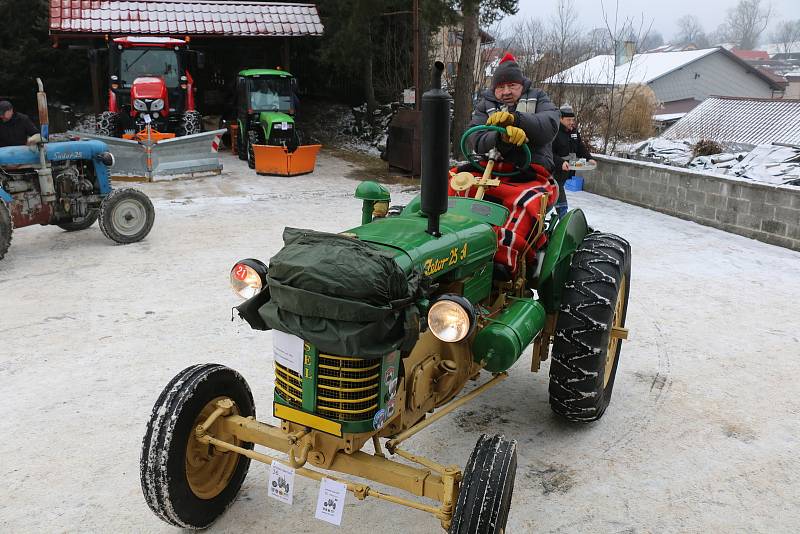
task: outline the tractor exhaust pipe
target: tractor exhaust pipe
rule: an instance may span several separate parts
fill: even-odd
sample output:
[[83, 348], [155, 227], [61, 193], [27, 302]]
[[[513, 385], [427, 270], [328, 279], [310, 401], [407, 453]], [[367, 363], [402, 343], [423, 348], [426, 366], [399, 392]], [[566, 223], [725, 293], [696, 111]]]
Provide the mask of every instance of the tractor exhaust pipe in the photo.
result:
[[46, 145], [49, 139], [49, 121], [47, 99], [41, 78], [36, 78], [38, 88], [37, 99], [41, 136], [40, 142], [37, 143], [37, 148], [39, 153], [40, 165], [37, 171], [40, 185], [40, 189], [42, 200], [46, 202], [51, 202], [55, 200], [55, 192], [52, 171], [46, 157]]
[[439, 217], [447, 211], [447, 203], [450, 131], [450, 95], [441, 88], [441, 78], [445, 65], [440, 61], [436, 61], [432, 73], [432, 88], [423, 94], [422, 99], [421, 199], [422, 212], [428, 217], [427, 233], [436, 237], [440, 237]]

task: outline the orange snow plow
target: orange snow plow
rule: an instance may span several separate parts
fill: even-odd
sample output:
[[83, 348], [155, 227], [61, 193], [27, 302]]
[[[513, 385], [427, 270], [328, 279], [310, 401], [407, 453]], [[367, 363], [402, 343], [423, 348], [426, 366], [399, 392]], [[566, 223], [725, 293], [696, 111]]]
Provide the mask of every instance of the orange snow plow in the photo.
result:
[[317, 155], [321, 148], [320, 144], [299, 146], [293, 153], [283, 146], [253, 145], [255, 160], [255, 170], [259, 174], [286, 176], [293, 176], [310, 173], [314, 171]]

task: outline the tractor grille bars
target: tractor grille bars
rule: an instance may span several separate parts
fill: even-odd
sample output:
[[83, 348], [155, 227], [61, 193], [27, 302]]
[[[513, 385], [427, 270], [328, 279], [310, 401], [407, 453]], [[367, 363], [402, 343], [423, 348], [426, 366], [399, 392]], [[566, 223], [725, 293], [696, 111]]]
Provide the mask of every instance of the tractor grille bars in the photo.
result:
[[[372, 418], [379, 408], [381, 358], [369, 360], [319, 354], [317, 366], [317, 385], [315, 396], [316, 414], [328, 418], [343, 421], [359, 421]], [[303, 390], [300, 375], [277, 363], [275, 384], [276, 391], [289, 405], [302, 409], [303, 405]]]

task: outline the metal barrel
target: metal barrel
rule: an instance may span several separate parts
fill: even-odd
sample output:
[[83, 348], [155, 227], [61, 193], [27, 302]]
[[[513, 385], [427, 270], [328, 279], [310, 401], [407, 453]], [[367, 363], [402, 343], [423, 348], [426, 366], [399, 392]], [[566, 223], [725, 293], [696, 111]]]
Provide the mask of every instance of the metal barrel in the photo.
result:
[[450, 129], [450, 95], [441, 88], [441, 78], [445, 65], [440, 61], [436, 61], [432, 73], [432, 88], [423, 94], [422, 99], [421, 202], [422, 211], [428, 218], [427, 233], [436, 236], [440, 235], [439, 228], [439, 217], [447, 211], [447, 186], [448, 180]]

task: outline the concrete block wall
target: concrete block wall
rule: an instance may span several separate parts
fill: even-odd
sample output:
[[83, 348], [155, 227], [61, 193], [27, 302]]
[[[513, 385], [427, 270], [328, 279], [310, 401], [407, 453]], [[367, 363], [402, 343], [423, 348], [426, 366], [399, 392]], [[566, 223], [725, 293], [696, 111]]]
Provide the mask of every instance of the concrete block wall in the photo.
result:
[[589, 192], [616, 199], [769, 243], [800, 251], [800, 186], [777, 186], [737, 178], [651, 163], [606, 156], [595, 156], [599, 169], [585, 174], [584, 189]]

